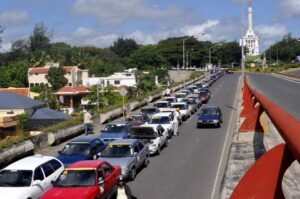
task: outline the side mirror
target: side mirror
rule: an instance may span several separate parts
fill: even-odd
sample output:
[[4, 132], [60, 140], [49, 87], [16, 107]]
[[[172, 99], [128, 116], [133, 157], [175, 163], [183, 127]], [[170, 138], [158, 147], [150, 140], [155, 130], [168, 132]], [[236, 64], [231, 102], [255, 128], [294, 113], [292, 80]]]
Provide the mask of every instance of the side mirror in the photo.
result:
[[98, 185], [100, 185], [104, 184], [105, 181], [104, 180], [101, 176], [98, 180]]
[[62, 151], [58, 151], [58, 154], [61, 155], [62, 153]]
[[33, 182], [33, 186], [39, 186], [41, 182], [41, 180], [36, 180]]

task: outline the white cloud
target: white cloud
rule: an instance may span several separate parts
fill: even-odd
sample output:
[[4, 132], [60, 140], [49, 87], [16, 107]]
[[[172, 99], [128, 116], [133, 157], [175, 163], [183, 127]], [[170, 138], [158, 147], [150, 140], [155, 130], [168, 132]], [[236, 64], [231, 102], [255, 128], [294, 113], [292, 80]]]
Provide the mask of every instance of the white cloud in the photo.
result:
[[21, 11], [23, 12], [4, 12], [0, 13], [0, 24], [4, 26], [10, 26], [8, 27], [15, 26], [21, 25], [25, 23], [29, 20], [29, 16], [27, 12], [25, 11]]
[[280, 4], [279, 5], [279, 9], [288, 17], [300, 17], [300, 1], [298, 0], [281, 0]]
[[269, 39], [282, 37], [288, 33], [288, 32], [287, 28], [283, 25], [279, 24], [275, 24], [273, 25], [262, 25], [258, 26], [255, 28], [257, 32], [260, 37]]
[[108, 47], [112, 45], [114, 41], [116, 41], [120, 36], [116, 34], [107, 34], [103, 35], [100, 35], [93, 37], [87, 39], [83, 41], [83, 45], [91, 45], [101, 47]]
[[100, 23], [110, 25], [118, 25], [131, 19], [137, 20], [146, 19], [167, 19], [178, 18], [178, 16], [184, 16], [188, 15], [182, 8], [174, 7], [176, 6], [171, 6], [165, 9], [161, 9], [156, 5], [148, 5], [146, 0], [89, 0], [77, 0], [72, 8], [75, 13], [92, 15], [100, 18]]
[[201, 24], [197, 25], [189, 25], [180, 30], [184, 35], [195, 36], [201, 40], [210, 40], [211, 38], [211, 36], [205, 32], [207, 31], [207, 30], [213, 27], [218, 25], [221, 22], [218, 20], [207, 20], [207, 21]]
[[94, 35], [94, 31], [90, 29], [83, 27], [78, 27], [74, 33], [73, 33], [75, 37], [80, 38], [86, 38]]

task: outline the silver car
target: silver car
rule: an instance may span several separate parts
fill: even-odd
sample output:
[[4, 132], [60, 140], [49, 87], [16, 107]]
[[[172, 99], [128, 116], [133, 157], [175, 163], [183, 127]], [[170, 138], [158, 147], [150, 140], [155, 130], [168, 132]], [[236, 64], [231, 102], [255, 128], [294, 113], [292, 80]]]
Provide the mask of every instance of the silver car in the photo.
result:
[[120, 140], [116, 140], [110, 143], [106, 149], [99, 154], [99, 158], [100, 160], [104, 160], [110, 163], [110, 164], [120, 166], [122, 171], [122, 176], [130, 180], [134, 180], [136, 176], [137, 172], [137, 170], [143, 167], [147, 167], [149, 162], [149, 150], [148, 145], [145, 145], [140, 141], [136, 139], [122, 139]]

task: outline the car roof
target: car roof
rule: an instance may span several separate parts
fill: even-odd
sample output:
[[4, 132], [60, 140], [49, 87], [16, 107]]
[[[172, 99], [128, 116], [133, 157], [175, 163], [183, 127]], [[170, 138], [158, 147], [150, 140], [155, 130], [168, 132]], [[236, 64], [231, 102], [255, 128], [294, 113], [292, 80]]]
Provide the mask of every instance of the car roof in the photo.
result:
[[216, 105], [206, 105], [201, 109], [216, 109], [220, 107]]
[[96, 168], [100, 165], [104, 163], [106, 161], [100, 160], [85, 160], [83, 161], [79, 161], [72, 164], [68, 166], [68, 169], [77, 168]]
[[186, 105], [186, 102], [178, 102], [174, 103], [171, 103], [171, 107], [173, 105]]
[[109, 123], [106, 125], [118, 124], [122, 124], [127, 125], [128, 123], [128, 121], [121, 119], [123, 120], [116, 120]]
[[157, 101], [159, 102], [155, 102], [155, 104], [160, 103], [169, 103], [169, 101]]
[[79, 137], [81, 138], [77, 138], [70, 141], [69, 143], [76, 142], [86, 142], [90, 143], [94, 141], [94, 140], [98, 140], [98, 138], [88, 137]]
[[174, 95], [182, 94], [181, 95], [183, 94], [186, 95], [186, 93], [183, 93], [179, 92]]
[[171, 114], [171, 112], [159, 112], [161, 113], [157, 113], [152, 116], [153, 117], [160, 116], [164, 116], [169, 117]]
[[54, 159], [58, 160], [56, 158], [49, 156], [44, 156], [37, 154], [32, 156], [26, 157], [15, 162], [11, 164], [4, 168], [6, 170], [33, 170], [37, 167], [41, 165], [50, 160]]
[[172, 96], [167, 96], [169, 97], [164, 97], [164, 99], [174, 99], [176, 97]]
[[124, 144], [128, 144], [132, 145], [137, 142], [139, 141], [136, 139], [117, 139], [119, 140], [115, 140], [109, 143], [110, 144], [115, 144], [119, 143]]

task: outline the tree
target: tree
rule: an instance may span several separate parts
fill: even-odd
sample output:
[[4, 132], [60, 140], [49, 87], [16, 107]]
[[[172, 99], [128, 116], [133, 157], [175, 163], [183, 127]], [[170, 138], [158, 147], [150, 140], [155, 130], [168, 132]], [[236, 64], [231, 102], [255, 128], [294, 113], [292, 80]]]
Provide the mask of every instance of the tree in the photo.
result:
[[5, 67], [0, 67], [0, 88], [5, 88], [9, 87], [10, 77], [8, 71]]
[[30, 50], [33, 52], [40, 51], [44, 51], [48, 49], [50, 44], [50, 38], [52, 37], [52, 33], [47, 29], [43, 23], [39, 23], [35, 25], [35, 26], [32, 33], [29, 38]]
[[122, 58], [127, 57], [133, 52], [137, 49], [138, 49], [138, 46], [135, 40], [131, 39], [127, 39], [119, 38], [118, 40], [114, 42], [114, 44], [110, 49]]
[[67, 84], [68, 80], [66, 79], [64, 75], [66, 74], [65, 70], [61, 66], [59, 67], [50, 67], [49, 71], [48, 72], [48, 76], [46, 77], [48, 81], [52, 86], [53, 90], [55, 91], [63, 87]]

